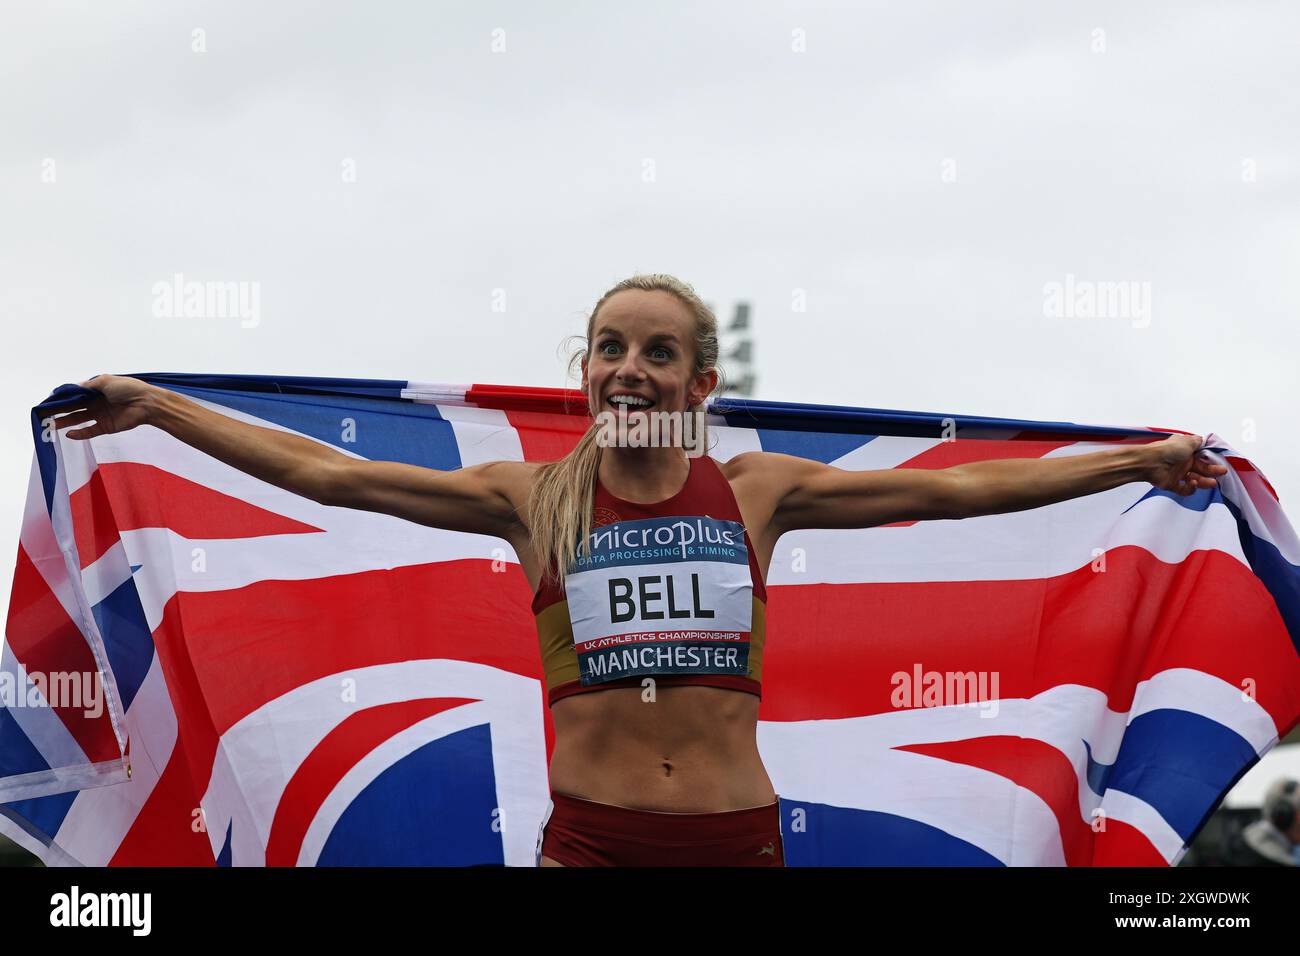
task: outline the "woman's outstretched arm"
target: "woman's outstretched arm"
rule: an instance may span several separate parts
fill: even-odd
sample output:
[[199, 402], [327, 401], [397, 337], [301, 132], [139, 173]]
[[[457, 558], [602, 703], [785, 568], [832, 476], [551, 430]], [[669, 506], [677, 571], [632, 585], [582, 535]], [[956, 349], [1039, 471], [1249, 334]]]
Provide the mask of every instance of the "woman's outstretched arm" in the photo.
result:
[[55, 409], [57, 430], [82, 425], [66, 433], [68, 438], [83, 439], [125, 431], [142, 424], [151, 425], [247, 474], [324, 504], [386, 513], [429, 526], [505, 537], [519, 525], [516, 504], [522, 489], [526, 495], [526, 471], [530, 466], [517, 462], [490, 462], [453, 471], [440, 471], [402, 463], [356, 459], [320, 442], [287, 432], [249, 424], [211, 410], [178, 393], [126, 376], [101, 375], [80, 384], [102, 393], [90, 401]]
[[[1093, 453], [1048, 459], [1009, 459], [975, 462], [942, 469], [897, 468], [854, 472], [792, 456], [759, 452], [747, 453], [732, 460], [740, 471], [747, 467], [762, 468], [765, 482], [773, 485], [773, 526], [779, 533], [804, 528], [861, 528], [907, 520], [952, 519], [1025, 510], [1114, 488], [1130, 482], [1143, 481], [1185, 496], [1201, 488], [1212, 487], [1227, 469], [1196, 455], [1202, 443], [1197, 436], [1176, 435], [1158, 442], [1107, 449]], [[753, 456], [753, 463], [747, 466], [740, 460]]]

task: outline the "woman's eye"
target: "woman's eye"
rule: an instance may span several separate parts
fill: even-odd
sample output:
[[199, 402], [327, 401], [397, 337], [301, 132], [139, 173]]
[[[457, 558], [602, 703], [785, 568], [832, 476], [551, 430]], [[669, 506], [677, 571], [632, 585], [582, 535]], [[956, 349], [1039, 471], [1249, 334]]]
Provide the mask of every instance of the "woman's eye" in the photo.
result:
[[[601, 354], [608, 355], [615, 354], [621, 350], [620, 344], [614, 341], [607, 341], [598, 345], [598, 350]], [[664, 360], [670, 360], [673, 356], [671, 350], [666, 347], [658, 346], [651, 349], [649, 354], [657, 358]]]

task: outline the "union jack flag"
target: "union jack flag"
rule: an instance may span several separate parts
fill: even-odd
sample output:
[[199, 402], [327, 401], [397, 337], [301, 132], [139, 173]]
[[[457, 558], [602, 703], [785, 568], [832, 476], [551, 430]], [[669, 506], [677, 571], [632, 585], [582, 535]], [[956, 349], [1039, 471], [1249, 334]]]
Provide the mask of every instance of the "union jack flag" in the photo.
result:
[[[527, 581], [505, 540], [428, 528], [380, 514], [320, 505], [233, 469], [151, 426], [77, 442], [49, 427], [49, 410], [88, 392], [67, 384], [33, 409], [34, 456], [0, 667], [0, 830], [51, 865], [533, 865], [553, 738]], [[1139, 482], [1033, 510], [963, 519], [788, 533], [779, 540], [769, 569], [766, 649], [758, 744], [779, 796], [789, 865], [1174, 865], [1230, 786], [1300, 720], [1300, 543], [1262, 471], [1212, 433], [1205, 446], [1229, 470], [1216, 487], [1182, 497]], [[568, 452], [590, 424], [583, 396], [573, 390], [327, 378], [150, 374], [136, 376], [240, 420], [306, 436], [353, 456], [453, 469], [489, 460], [553, 460]], [[1060, 457], [1162, 438], [1166, 430], [727, 399], [710, 406], [710, 454], [720, 461], [753, 449], [795, 454], [848, 469], [941, 468], [981, 459]]]

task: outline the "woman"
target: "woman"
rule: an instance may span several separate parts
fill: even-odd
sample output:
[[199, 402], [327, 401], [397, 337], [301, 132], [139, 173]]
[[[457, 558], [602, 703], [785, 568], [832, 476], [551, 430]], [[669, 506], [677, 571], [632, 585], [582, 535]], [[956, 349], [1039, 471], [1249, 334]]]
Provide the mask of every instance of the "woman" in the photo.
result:
[[[551, 799], [537, 844], [539, 865], [642, 864], [784, 865], [777, 797], [756, 746], [767, 570], [776, 541], [787, 531], [805, 528], [860, 528], [907, 520], [955, 518], [1028, 509], [1142, 480], [1183, 495], [1214, 485], [1226, 469], [1198, 457], [1201, 439], [1184, 435], [1077, 456], [980, 462], [943, 469], [846, 470], [783, 454], [747, 451], [722, 464], [670, 444], [644, 445], [594, 423], [573, 451], [558, 463], [494, 462], [443, 472], [401, 463], [357, 460], [307, 438], [242, 423], [134, 378], [100, 375], [82, 384], [103, 394], [62, 416], [56, 427], [84, 425], [67, 436], [84, 439], [149, 423], [244, 472], [325, 504], [381, 512], [439, 528], [498, 536], [512, 544], [531, 585], [556, 736], [550, 768]], [[615, 412], [626, 425], [662, 413], [700, 412], [718, 384], [717, 320], [689, 286], [669, 275], [634, 275], [601, 297], [587, 323], [580, 378], [594, 416]]]

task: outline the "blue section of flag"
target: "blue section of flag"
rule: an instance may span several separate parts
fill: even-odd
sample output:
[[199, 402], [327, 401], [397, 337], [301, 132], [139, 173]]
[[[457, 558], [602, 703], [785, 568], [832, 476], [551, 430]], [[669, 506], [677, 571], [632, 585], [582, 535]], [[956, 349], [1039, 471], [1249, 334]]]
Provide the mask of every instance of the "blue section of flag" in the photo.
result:
[[831, 434], [763, 429], [757, 429], [762, 451], [785, 454], [828, 463], [842, 457], [873, 440], [871, 436], [855, 434]]
[[490, 728], [482, 724], [447, 735], [425, 745], [388, 767], [354, 798], [335, 825], [316, 863], [320, 866], [460, 866], [504, 863], [492, 752]]
[[77, 795], [76, 790], [47, 796], [17, 801], [0, 805], [0, 813], [7, 817], [35, 839], [48, 846], [58, 833]]
[[883, 812], [845, 808], [780, 798], [782, 842], [787, 866], [1002, 866], [1001, 861], [981, 849], [942, 830], [919, 821]]
[[1255, 749], [1235, 731], [1207, 717], [1184, 710], [1160, 709], [1138, 715], [1127, 727], [1108, 782], [1108, 787], [1134, 796], [1153, 806], [1186, 843], [1206, 817], [1206, 807], [1213, 808], [1244, 767], [1258, 759]]
[[[0, 707], [0, 779], [8, 777], [48, 770], [50, 767], [12, 715], [9, 706]], [[15, 695], [26, 693], [26, 688], [14, 686]], [[44, 716], [51, 716], [48, 712]]]
[[952, 427], [978, 430], [982, 437], [1012, 437], [1024, 432], [1034, 433], [1035, 437], [1060, 436], [1064, 440], [1114, 439], [1143, 436], [1160, 437], [1169, 433], [1147, 429], [1121, 428], [1081, 424], [914, 411], [725, 398], [711, 403], [708, 411], [722, 416], [729, 426], [743, 428], [877, 436], [892, 435], [941, 438]]
[[452, 425], [442, 418], [435, 405], [348, 396], [213, 390], [174, 385], [173, 389], [197, 398], [213, 402], [280, 425], [371, 460], [403, 462], [439, 470], [453, 470], [462, 467]]
[[32, 411], [32, 427], [35, 445], [34, 452], [44, 495], [47, 513], [52, 512], [54, 491], [57, 473], [57, 459], [53, 443], [42, 440], [45, 426], [40, 422], [44, 413], [38, 408]]
[[118, 688], [123, 713], [129, 708], [146, 676], [153, 660], [154, 646], [133, 577], [129, 577], [110, 594], [92, 608], [92, 614], [98, 625]]
[[1091, 746], [1087, 740], [1083, 740], [1086, 751], [1086, 779], [1090, 789], [1099, 797], [1104, 795], [1114, 764], [1104, 764], [1094, 759]]
[[366, 379], [308, 376], [226, 375], [198, 373], [125, 373], [131, 376], [164, 387], [226, 390], [280, 395], [321, 396], [333, 395], [380, 399], [398, 399], [409, 383], [404, 380]]
[[221, 867], [232, 867], [232, 851], [233, 819], [228, 824], [222, 848], [216, 857], [216, 866]]
[[1191, 494], [1185, 496], [1172, 491], [1159, 488], [1153, 486], [1120, 514], [1126, 513], [1144, 501], [1155, 498], [1163, 498], [1171, 500], [1183, 507], [1193, 511], [1204, 512], [1212, 505], [1217, 502], [1226, 501], [1218, 488], [1199, 488]]

